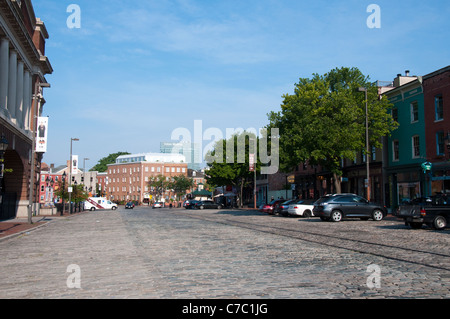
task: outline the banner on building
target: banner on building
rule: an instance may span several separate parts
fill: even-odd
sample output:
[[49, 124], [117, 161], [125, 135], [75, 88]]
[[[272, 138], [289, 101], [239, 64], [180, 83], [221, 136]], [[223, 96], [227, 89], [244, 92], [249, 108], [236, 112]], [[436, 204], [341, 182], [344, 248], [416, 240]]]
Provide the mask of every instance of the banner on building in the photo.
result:
[[74, 175], [78, 173], [78, 155], [72, 155], [71, 172], [72, 175]]
[[47, 146], [48, 126], [48, 117], [38, 117], [38, 120], [36, 132], [36, 141], [35, 152], [44, 153], [47, 151]]

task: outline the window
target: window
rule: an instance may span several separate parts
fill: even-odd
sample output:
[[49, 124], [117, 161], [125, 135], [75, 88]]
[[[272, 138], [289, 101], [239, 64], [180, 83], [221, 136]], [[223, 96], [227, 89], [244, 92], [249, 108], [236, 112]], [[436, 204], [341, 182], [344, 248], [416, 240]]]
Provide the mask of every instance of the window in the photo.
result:
[[436, 139], [437, 151], [437, 155], [444, 155], [445, 150], [444, 149], [444, 132], [442, 131], [440, 131], [436, 133]]
[[412, 150], [413, 152], [412, 157], [415, 158], [419, 158], [420, 156], [420, 144], [419, 135], [418, 137], [417, 135], [412, 137]]
[[442, 95], [439, 95], [435, 96], [435, 119], [436, 121], [444, 119], [443, 118], [443, 99]]
[[393, 108], [392, 111], [392, 116], [394, 120], [394, 121], [398, 122], [398, 110], [397, 108]]
[[393, 155], [393, 161], [399, 161], [399, 142], [398, 140], [394, 140], [392, 143], [393, 151], [392, 149]]
[[418, 111], [418, 103], [419, 102], [415, 101], [410, 104], [411, 119], [411, 123], [413, 123], [418, 122], [419, 118]]

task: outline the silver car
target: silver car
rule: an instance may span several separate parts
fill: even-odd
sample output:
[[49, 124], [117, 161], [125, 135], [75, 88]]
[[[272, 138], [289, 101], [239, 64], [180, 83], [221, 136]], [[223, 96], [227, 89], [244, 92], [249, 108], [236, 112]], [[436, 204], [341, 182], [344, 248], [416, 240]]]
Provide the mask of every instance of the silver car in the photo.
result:
[[289, 215], [296, 216], [309, 217], [314, 216], [313, 212], [314, 204], [315, 200], [298, 200], [298, 201], [289, 205], [288, 212]]

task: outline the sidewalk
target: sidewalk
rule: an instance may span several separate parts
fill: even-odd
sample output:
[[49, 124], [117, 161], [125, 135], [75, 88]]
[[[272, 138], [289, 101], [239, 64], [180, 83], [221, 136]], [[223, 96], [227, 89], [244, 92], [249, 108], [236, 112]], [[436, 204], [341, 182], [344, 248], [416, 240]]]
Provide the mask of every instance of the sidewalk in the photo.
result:
[[28, 223], [28, 218], [24, 217], [5, 220], [0, 221], [0, 241], [32, 231], [45, 225], [55, 219], [61, 218], [65, 218], [84, 212], [77, 212], [70, 214], [67, 212], [65, 212], [62, 217], [58, 211], [57, 215], [45, 216], [32, 216], [32, 224]]

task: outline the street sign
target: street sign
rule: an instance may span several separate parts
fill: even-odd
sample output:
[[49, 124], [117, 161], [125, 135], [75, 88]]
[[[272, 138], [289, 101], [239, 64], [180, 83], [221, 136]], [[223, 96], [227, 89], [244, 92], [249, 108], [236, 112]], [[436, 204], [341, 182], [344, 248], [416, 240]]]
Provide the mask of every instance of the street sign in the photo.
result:
[[295, 182], [295, 175], [291, 175], [287, 177], [288, 184], [289, 183], [291, 184]]

